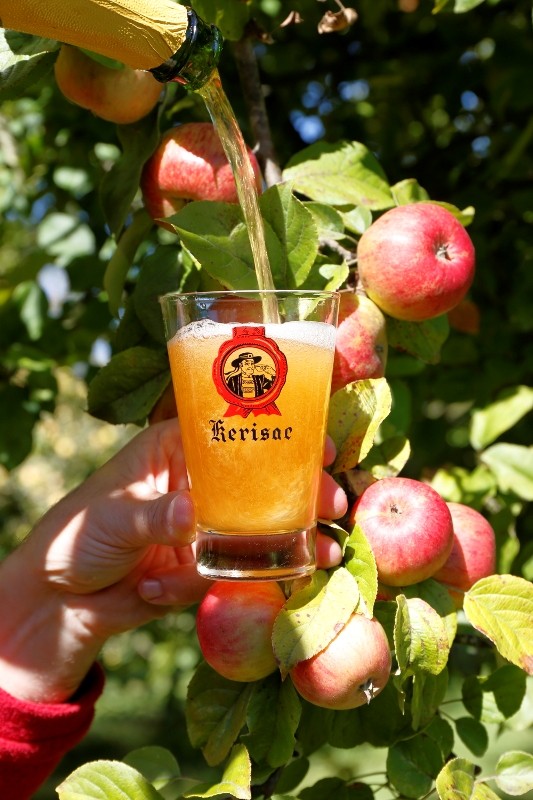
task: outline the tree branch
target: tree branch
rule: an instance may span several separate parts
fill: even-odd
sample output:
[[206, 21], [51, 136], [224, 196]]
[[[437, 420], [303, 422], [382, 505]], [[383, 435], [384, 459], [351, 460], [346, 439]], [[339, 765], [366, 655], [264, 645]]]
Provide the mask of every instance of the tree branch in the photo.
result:
[[265, 104], [257, 61], [250, 37], [245, 36], [239, 41], [233, 43], [233, 52], [245, 101], [247, 106], [253, 136], [256, 142], [255, 153], [262, 170], [267, 187], [281, 182], [281, 170], [276, 156], [271, 134], [270, 125]]

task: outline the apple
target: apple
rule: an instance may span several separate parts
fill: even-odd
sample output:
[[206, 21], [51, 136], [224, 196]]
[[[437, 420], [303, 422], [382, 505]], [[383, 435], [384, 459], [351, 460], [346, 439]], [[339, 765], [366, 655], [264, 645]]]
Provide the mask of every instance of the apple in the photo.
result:
[[262, 679], [276, 670], [277, 665], [272, 646], [272, 632], [275, 618], [287, 599], [278, 583], [272, 581], [257, 582], [249, 581], [217, 581], [207, 592], [199, 606], [196, 619], [196, 628], [201, 651], [208, 664], [222, 676], [234, 681], [250, 682]]
[[365, 295], [349, 291], [341, 291], [339, 313], [331, 389], [332, 393], [353, 381], [384, 376], [388, 349], [385, 317], [375, 303]]
[[[208, 122], [191, 122], [175, 126], [164, 133], [155, 151], [144, 166], [141, 179], [141, 188], [145, 207], [155, 221], [177, 213], [190, 200], [204, 200], [237, 203], [238, 199], [234, 176], [215, 127]], [[248, 147], [248, 153], [256, 180], [257, 189], [261, 190], [261, 176], [258, 163], [252, 151]], [[171, 227], [163, 223], [159, 223], [164, 227]]]
[[76, 47], [64, 44], [60, 49], [54, 68], [56, 82], [63, 95], [72, 102], [91, 111], [100, 118], [119, 124], [129, 124], [137, 121], [147, 115], [155, 106], [162, 92], [162, 85], [148, 72], [124, 66], [120, 69], [110, 68], [88, 56]]
[[434, 573], [433, 578], [446, 585], [455, 604], [459, 609], [463, 604], [464, 594], [480, 579], [494, 574], [496, 570], [496, 541], [494, 529], [483, 515], [474, 509], [464, 504], [449, 502], [447, 504], [451, 514], [453, 526], [453, 542], [452, 549], [448, 558], [442, 567]]
[[471, 335], [478, 335], [480, 332], [481, 316], [479, 308], [472, 300], [465, 298], [455, 307], [448, 312], [448, 320], [451, 327], [460, 332]]
[[419, 202], [393, 208], [383, 214], [364, 232], [358, 243], [357, 256], [359, 278], [367, 294], [384, 312], [397, 319], [411, 321], [423, 321], [448, 312], [463, 299], [473, 280], [475, 269], [475, 250], [471, 239], [464, 227], [450, 211], [437, 203]]
[[446, 503], [436, 490], [424, 482], [408, 478], [388, 477], [377, 481], [369, 486], [357, 500], [350, 514], [350, 521], [360, 526], [369, 543], [375, 558], [379, 581], [388, 586], [405, 586], [417, 583], [430, 577], [443, 566], [450, 554], [453, 544], [453, 529], [451, 513]]
[[391, 655], [386, 634], [380, 622], [374, 618], [370, 619], [358, 613], [352, 615], [346, 624], [324, 650], [309, 659], [299, 662], [289, 673], [296, 689], [301, 696], [315, 705], [334, 710], [348, 710], [366, 704], [382, 690], [389, 679], [391, 668]]

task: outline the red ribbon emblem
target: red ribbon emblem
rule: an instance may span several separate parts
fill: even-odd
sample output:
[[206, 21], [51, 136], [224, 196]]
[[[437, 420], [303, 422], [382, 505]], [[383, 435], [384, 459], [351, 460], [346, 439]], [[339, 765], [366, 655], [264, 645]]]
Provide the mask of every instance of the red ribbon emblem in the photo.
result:
[[223, 343], [213, 364], [213, 379], [218, 392], [229, 404], [223, 417], [238, 416], [247, 417], [250, 413], [256, 416], [263, 414], [270, 415], [282, 415], [275, 402], [278, 397], [286, 380], [287, 370], [287, 360], [275, 341], [265, 336], [265, 328], [261, 326], [235, 326], [231, 339]]

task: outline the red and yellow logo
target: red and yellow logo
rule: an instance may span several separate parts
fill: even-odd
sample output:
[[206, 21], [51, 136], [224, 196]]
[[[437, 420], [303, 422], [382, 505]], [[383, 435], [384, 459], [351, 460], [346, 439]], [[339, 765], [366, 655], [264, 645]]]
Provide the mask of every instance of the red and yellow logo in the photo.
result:
[[279, 395], [285, 382], [287, 373], [287, 360], [275, 341], [265, 336], [265, 328], [261, 326], [239, 326], [234, 328], [232, 338], [221, 345], [217, 357], [213, 363], [213, 379], [218, 392], [229, 405], [224, 417], [238, 415], [246, 417], [251, 413], [256, 416], [263, 414], [281, 414], [275, 402]]

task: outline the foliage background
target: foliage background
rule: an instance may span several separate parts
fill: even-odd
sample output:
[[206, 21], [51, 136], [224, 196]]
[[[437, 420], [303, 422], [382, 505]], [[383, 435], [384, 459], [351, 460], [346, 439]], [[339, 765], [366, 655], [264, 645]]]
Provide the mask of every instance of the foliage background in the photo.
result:
[[[378, 157], [390, 184], [414, 177], [433, 199], [476, 210], [469, 231], [476, 246], [478, 266], [470, 297], [479, 312], [479, 331], [464, 332], [464, 320], [452, 326], [438, 364], [426, 365], [409, 356], [392, 352], [386, 374], [396, 397], [394, 414], [411, 441], [412, 454], [402, 474], [432, 479], [449, 499], [462, 499], [487, 512], [498, 534], [501, 572], [533, 577], [533, 520], [527, 501], [533, 497], [533, 479], [525, 463], [522, 477], [532, 495], [496, 492], [485, 482], [470, 437], [473, 412], [493, 402], [503, 390], [530, 383], [533, 367], [531, 300], [533, 296], [533, 125], [531, 5], [526, 0], [446, 3], [438, 15], [426, 0], [358, 0], [358, 22], [343, 34], [318, 35], [316, 26], [326, 6], [313, 0], [284, 4], [271, 0], [212, 4], [207, 1], [194, 4], [201, 15], [218, 23], [231, 41], [243, 33], [239, 20], [252, 17], [268, 35], [255, 43], [274, 144], [280, 165], [312, 141], [361, 141]], [[4, 94], [0, 110], [0, 472], [1, 553], [6, 553], [50, 504], [89, 473], [134, 432], [134, 426], [112, 426], [90, 418], [85, 411], [87, 384], [114, 347], [117, 324], [109, 310], [102, 277], [114, 247], [100, 202], [101, 180], [120, 156], [121, 139], [115, 127], [68, 103], [56, 88], [51, 70], [54, 54], [43, 60], [42, 79], [20, 93]], [[146, 742], [169, 746], [193, 772], [206, 769], [198, 753], [188, 745], [183, 718], [184, 690], [198, 657], [192, 611], [110, 641], [102, 655], [110, 679], [92, 733], [61, 767], [61, 775], [93, 757], [117, 757]], [[208, 118], [202, 100], [176, 86], [168, 88], [161, 125]], [[235, 43], [227, 41], [220, 65], [221, 78], [248, 142], [253, 143], [233, 53]], [[531, 445], [531, 413], [505, 432], [506, 443]], [[479, 668], [478, 656], [465, 649], [456, 655], [459, 671]], [[532, 736], [516, 718], [516, 729], [514, 747], [531, 750]], [[291, 8], [300, 11], [302, 24], [279, 27]], [[152, 243], [172, 244], [167, 233], [152, 231]], [[36, 797], [51, 798], [59, 773]], [[325, 753], [342, 773], [344, 753]], [[128, 274], [128, 286], [134, 286], [139, 270], [135, 263]], [[496, 738], [489, 760], [501, 745]]]

